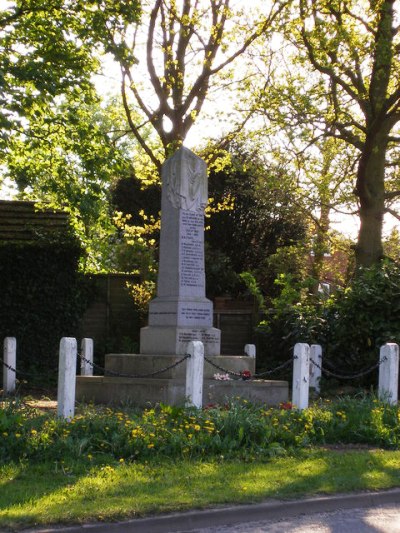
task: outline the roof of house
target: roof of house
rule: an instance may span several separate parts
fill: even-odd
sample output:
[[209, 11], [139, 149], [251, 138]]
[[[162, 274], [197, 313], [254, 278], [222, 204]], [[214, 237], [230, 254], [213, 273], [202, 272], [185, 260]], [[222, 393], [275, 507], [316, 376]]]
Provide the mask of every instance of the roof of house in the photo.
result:
[[0, 200], [0, 241], [19, 242], [34, 241], [41, 235], [64, 230], [67, 228], [69, 221], [68, 213], [59, 210], [38, 208], [35, 202], [26, 201]]

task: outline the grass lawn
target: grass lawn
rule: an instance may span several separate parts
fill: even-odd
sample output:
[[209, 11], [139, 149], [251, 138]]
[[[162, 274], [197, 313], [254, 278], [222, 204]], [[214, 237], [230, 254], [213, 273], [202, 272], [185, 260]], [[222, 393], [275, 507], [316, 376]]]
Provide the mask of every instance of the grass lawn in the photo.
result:
[[301, 449], [291, 456], [272, 458], [268, 460], [245, 462], [221, 457], [207, 460], [198, 459], [173, 461], [165, 459], [134, 463], [111, 461], [90, 466], [85, 462], [28, 464], [28, 462], [0, 467], [0, 528], [15, 528], [56, 523], [76, 523], [97, 520], [108, 521], [164, 512], [185, 510], [223, 504], [258, 502], [268, 498], [293, 498], [319, 494], [326, 494], [359, 490], [377, 490], [400, 486], [400, 451], [385, 451], [377, 449], [347, 450], [330, 450], [322, 448]]
[[400, 487], [400, 406], [383, 402], [371, 395], [317, 401], [306, 410], [300, 411], [283, 404], [275, 408], [252, 405], [239, 399], [223, 405], [200, 410], [162, 405], [150, 409], [140, 410], [83, 405], [71, 421], [58, 418], [55, 414], [21, 399], [5, 401], [0, 405], [0, 529], [17, 529], [39, 525], [114, 520], [226, 504], [258, 502], [270, 498], [295, 498], [319, 494]]

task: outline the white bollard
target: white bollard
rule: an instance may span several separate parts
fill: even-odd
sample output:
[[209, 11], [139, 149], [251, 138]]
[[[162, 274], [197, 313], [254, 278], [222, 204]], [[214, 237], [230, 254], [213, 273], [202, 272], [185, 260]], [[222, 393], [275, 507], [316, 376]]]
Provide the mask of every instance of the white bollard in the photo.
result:
[[58, 405], [58, 416], [69, 420], [74, 417], [75, 401], [76, 370], [77, 358], [77, 342], [75, 338], [63, 337], [60, 342], [59, 362], [58, 383], [58, 391], [57, 395]]
[[256, 358], [256, 346], [253, 344], [246, 344], [244, 348], [244, 351], [245, 355], [251, 358]]
[[188, 354], [191, 356], [187, 359], [186, 374], [186, 391], [185, 393], [187, 406], [194, 406], [198, 408], [202, 408], [203, 386], [204, 354], [204, 346], [202, 342], [198, 341], [191, 341], [188, 345]]
[[93, 339], [87, 338], [83, 338], [81, 342], [81, 352], [82, 358], [80, 364], [80, 370], [81, 370], [80, 374], [83, 376], [93, 376]]
[[292, 403], [297, 409], [302, 410], [308, 408], [309, 392], [309, 376], [310, 354], [310, 348], [308, 344], [302, 343], [297, 343], [294, 348], [293, 380], [292, 387]]
[[379, 375], [378, 394], [379, 398], [392, 404], [397, 404], [398, 398], [398, 388], [399, 366], [399, 346], [394, 343], [387, 343], [380, 348], [380, 358]]
[[3, 345], [3, 359], [4, 363], [3, 368], [3, 390], [4, 394], [10, 394], [15, 392], [16, 388], [16, 337], [5, 337]]
[[[315, 389], [315, 393], [320, 393], [320, 385], [322, 361], [322, 347], [316, 344], [310, 345], [310, 381], [309, 386]], [[315, 361], [316, 365], [313, 363]]]

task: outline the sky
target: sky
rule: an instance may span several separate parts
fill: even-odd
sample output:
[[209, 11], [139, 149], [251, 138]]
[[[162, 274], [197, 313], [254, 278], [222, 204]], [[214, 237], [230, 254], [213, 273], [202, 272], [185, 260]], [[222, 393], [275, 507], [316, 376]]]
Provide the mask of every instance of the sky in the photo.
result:
[[[228, 125], [228, 119], [212, 120], [212, 118], [203, 118], [207, 115], [212, 117], [214, 114], [213, 106], [217, 106], [217, 110], [228, 109], [231, 103], [224, 100], [224, 96], [221, 92], [217, 98], [215, 103], [209, 103], [202, 114], [203, 119], [199, 121], [199, 126], [192, 129], [189, 133], [184, 144], [189, 148], [195, 150], [207, 137], [208, 132], [212, 131], [214, 137], [226, 131]], [[111, 93], [119, 93], [120, 81], [120, 74], [119, 67], [114, 63], [110, 57], [105, 57], [103, 63], [104, 67], [103, 69], [104, 75], [93, 77], [97, 88], [100, 94]], [[346, 216], [337, 214], [332, 217], [334, 228], [345, 235], [355, 239], [358, 233], [359, 219], [357, 216], [346, 215]], [[385, 234], [389, 233], [393, 227], [399, 226], [399, 222], [395, 218], [390, 215], [386, 215], [384, 228]], [[4, 185], [0, 192], [0, 199], [7, 199], [13, 197], [13, 190], [9, 183]], [[0, 9], [5, 9], [10, 2], [5, 0], [0, 0]], [[240, 0], [235, 3], [241, 4], [246, 3]], [[254, 1], [259, 5], [259, 0]]]

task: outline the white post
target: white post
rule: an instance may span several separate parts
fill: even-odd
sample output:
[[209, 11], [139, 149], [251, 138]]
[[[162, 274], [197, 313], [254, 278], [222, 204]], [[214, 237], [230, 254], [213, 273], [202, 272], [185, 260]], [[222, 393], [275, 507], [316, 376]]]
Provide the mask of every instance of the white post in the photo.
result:
[[3, 345], [3, 359], [4, 363], [3, 368], [3, 390], [5, 394], [14, 393], [16, 388], [16, 337], [5, 337]]
[[202, 408], [203, 384], [204, 354], [204, 346], [202, 342], [198, 341], [191, 341], [188, 345], [188, 354], [191, 356], [187, 359], [186, 374], [186, 398], [187, 400], [186, 405], [190, 406], [194, 406], [198, 408]]
[[251, 358], [256, 358], [256, 346], [253, 344], [246, 344], [244, 348], [244, 351], [245, 355]]
[[93, 376], [93, 339], [87, 338], [83, 338], [81, 342], [81, 356], [82, 356], [80, 364], [81, 374], [83, 376]]
[[308, 407], [309, 391], [309, 382], [310, 348], [308, 344], [302, 343], [297, 343], [294, 348], [293, 380], [292, 387], [292, 403], [297, 409], [302, 410]]
[[74, 418], [75, 400], [76, 364], [77, 360], [77, 343], [75, 338], [63, 337], [60, 342], [59, 362], [58, 385], [58, 392], [57, 396], [58, 402], [58, 416], [68, 419]]
[[315, 393], [320, 393], [320, 385], [322, 361], [322, 346], [314, 344], [310, 346], [310, 381], [309, 386], [315, 389]]
[[399, 346], [394, 343], [387, 343], [380, 348], [380, 356], [379, 377], [378, 394], [379, 398], [387, 401], [391, 404], [396, 404], [398, 400], [398, 387], [399, 365]]

